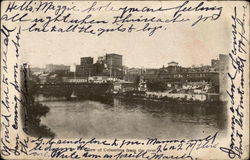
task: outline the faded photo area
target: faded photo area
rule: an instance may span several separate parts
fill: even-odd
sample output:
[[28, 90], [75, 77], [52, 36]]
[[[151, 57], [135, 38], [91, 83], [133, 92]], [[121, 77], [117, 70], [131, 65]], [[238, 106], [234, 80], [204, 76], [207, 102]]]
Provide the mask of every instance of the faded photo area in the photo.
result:
[[[36, 19], [29, 25], [22, 27], [22, 62], [21, 73], [25, 102], [27, 107], [22, 109], [22, 120], [24, 124], [24, 131], [29, 135], [37, 137], [77, 138], [81, 137], [112, 138], [125, 138], [144, 139], [149, 137], [166, 138], [192, 138], [220, 132], [220, 136], [226, 135], [227, 126], [227, 108], [226, 89], [228, 82], [226, 77], [229, 69], [229, 42], [228, 38], [231, 31], [226, 18], [221, 18], [215, 21], [205, 22], [201, 21], [192, 23], [179, 20], [172, 20], [163, 27], [161, 22], [144, 23], [149, 13], [134, 12], [130, 10], [121, 14], [123, 6], [119, 3], [85, 3], [85, 7], [93, 5], [107, 7], [106, 11], [101, 9], [97, 12], [85, 12], [69, 14], [65, 11], [58, 19], [65, 19], [56, 23], [48, 17], [41, 20]], [[60, 24], [67, 18], [74, 25], [85, 24], [85, 29], [84, 33], [66, 31], [62, 28], [67, 28], [68, 24]], [[95, 27], [105, 25], [111, 28], [107, 30], [103, 30], [96, 35], [87, 30], [87, 26]], [[159, 17], [165, 17], [165, 12], [152, 13]], [[216, 15], [221, 13], [219, 7], [213, 10]], [[131, 2], [130, 7], [139, 7], [140, 3], [135, 4]], [[105, 24], [115, 20], [115, 24]], [[113, 5], [113, 11], [108, 9]], [[124, 20], [127, 15], [131, 16]], [[131, 32], [127, 31], [130, 26]]]

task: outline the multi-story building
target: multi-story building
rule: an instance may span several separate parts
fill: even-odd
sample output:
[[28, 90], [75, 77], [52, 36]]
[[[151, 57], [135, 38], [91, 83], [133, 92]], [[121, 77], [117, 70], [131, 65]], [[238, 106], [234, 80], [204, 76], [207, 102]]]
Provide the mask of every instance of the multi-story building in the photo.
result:
[[95, 74], [93, 75], [98, 76], [106, 76], [109, 74], [107, 72], [109, 71], [105, 72], [105, 64], [97, 62], [97, 63], [94, 64], [94, 72]]
[[91, 57], [82, 57], [80, 63], [80, 65], [76, 65], [76, 76], [79, 77], [99, 76], [107, 76], [122, 79], [123, 77], [123, 76], [122, 55], [115, 54], [111, 53], [113, 54], [107, 54], [104, 56], [99, 56], [96, 63], [93, 62], [93, 58]]
[[170, 62], [167, 67], [163, 67], [159, 69], [149, 70], [142, 74], [142, 75], [145, 79], [150, 85], [148, 86], [155, 86], [160, 88], [165, 87], [164, 89], [171, 88], [182, 88], [184, 84], [185, 85], [189, 83], [197, 83], [212, 84], [210, 85], [214, 87], [212, 92], [219, 92], [219, 72], [211, 70], [211, 66], [191, 67], [186, 68], [184, 67], [179, 66], [177, 62]]
[[96, 73], [94, 73], [94, 69], [93, 58], [91, 57], [81, 57], [80, 61], [80, 65], [76, 65], [76, 68], [75, 73], [77, 77], [85, 77], [92, 76]]
[[122, 68], [122, 55], [111, 53], [113, 54], [106, 54], [105, 62], [106, 62], [108, 68]]
[[80, 65], [84, 66], [85, 65], [93, 64], [93, 57], [81, 57], [80, 61]]
[[106, 54], [105, 58], [105, 62], [106, 66], [110, 73], [111, 78], [112, 77], [121, 78], [123, 77], [123, 72], [122, 59], [122, 55], [111, 53], [113, 54]]
[[99, 56], [97, 59], [97, 63], [104, 64], [105, 62], [105, 56]]
[[124, 80], [137, 83], [137, 82], [139, 78], [145, 71], [145, 69], [143, 68], [130, 68], [126, 67], [124, 68], [123, 66], [124, 70], [123, 69], [124, 76]]
[[132, 74], [133, 76], [133, 74], [137, 75], [141, 75], [144, 71], [145, 73], [145, 69], [141, 68], [128, 68], [127, 73], [128, 74]]

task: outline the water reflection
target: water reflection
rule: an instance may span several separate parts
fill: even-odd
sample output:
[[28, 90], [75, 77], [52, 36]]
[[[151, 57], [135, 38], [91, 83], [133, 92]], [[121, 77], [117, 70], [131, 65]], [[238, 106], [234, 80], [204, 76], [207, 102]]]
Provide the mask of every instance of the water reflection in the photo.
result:
[[49, 107], [50, 111], [46, 116], [42, 118], [42, 123], [50, 127], [57, 137], [70, 138], [88, 137], [105, 138], [146, 138], [150, 137], [167, 138], [194, 138], [198, 136], [205, 136], [219, 132], [225, 133], [226, 117], [226, 110], [224, 105], [204, 105], [204, 106], [196, 104], [168, 104], [163, 102], [159, 102], [140, 100], [135, 100], [119, 98], [110, 98], [108, 99], [102, 99], [102, 101], [92, 100], [70, 101], [45, 101], [41, 102]]

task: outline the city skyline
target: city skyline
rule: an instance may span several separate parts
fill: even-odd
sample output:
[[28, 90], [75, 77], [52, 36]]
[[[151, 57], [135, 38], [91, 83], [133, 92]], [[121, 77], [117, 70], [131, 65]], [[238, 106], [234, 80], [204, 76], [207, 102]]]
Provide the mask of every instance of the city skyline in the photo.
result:
[[[218, 53], [218, 56], [211, 59], [209, 59], [209, 63], [207, 64], [196, 64], [198, 65], [193, 64], [190, 66], [185, 66], [181, 64], [177, 61], [174, 60], [166, 62], [165, 64], [161, 64], [161, 66], [159, 63], [159, 67], [155, 67], [139, 66], [132, 66], [132, 67], [125, 64], [122, 66], [125, 66], [129, 68], [153, 68], [157, 69], [158, 68], [162, 68], [164, 66], [168, 66], [168, 63], [171, 62], [177, 62], [179, 66], [186, 67], [197, 67], [211, 65], [211, 61], [212, 59], [217, 60], [219, 55]], [[29, 64], [31, 68], [46, 68], [47, 65], [61, 65], [70, 66], [70, 71], [75, 71], [75, 67], [80, 64], [80, 59], [83, 57], [79, 57], [78, 60], [78, 62], [75, 62], [72, 64], [55, 63], [47, 63], [43, 65], [40, 66], [36, 65]], [[96, 63], [98, 59], [98, 57], [102, 57], [100, 56], [94, 57], [90, 56], [86, 56], [86, 57], [90, 57], [94, 59], [93, 62]], [[125, 57], [122, 54], [123, 58]], [[107, 55], [105, 54], [101, 56]], [[124, 64], [124, 61], [123, 62]]]

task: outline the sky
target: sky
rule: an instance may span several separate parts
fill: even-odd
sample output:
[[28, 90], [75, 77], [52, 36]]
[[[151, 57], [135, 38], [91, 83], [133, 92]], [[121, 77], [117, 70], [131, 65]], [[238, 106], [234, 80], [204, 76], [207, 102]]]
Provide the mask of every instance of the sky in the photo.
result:
[[220, 54], [228, 54], [229, 50], [228, 49], [230, 44], [229, 37], [231, 30], [228, 26], [228, 20], [222, 16], [216, 21], [210, 21], [199, 24], [192, 28], [189, 24], [171, 24], [167, 25], [166, 30], [158, 31], [154, 35], [149, 37], [146, 33], [140, 32], [128, 34], [129, 33], [112, 33], [104, 34], [99, 37], [82, 33], [36, 33], [22, 32], [22, 44], [23, 62], [28, 62], [33, 67], [43, 67], [47, 64], [63, 64], [73, 66], [80, 63], [80, 57], [91, 56], [96, 61], [98, 56], [104, 55], [107, 53], [114, 53], [123, 55], [123, 65], [131, 67], [159, 68], [171, 61], [177, 61], [181, 66], [204, 65], [208, 65], [211, 63], [211, 59], [217, 59]]

